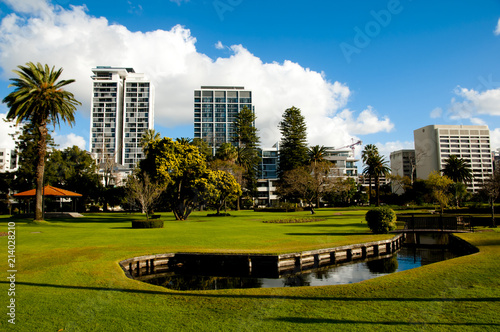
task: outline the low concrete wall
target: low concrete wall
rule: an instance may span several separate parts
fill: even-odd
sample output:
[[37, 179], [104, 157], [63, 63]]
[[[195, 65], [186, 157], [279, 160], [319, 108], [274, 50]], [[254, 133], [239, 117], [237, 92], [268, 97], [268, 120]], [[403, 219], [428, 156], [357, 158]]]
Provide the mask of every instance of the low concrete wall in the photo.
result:
[[291, 271], [297, 272], [322, 266], [339, 264], [371, 258], [390, 255], [401, 248], [404, 242], [405, 234], [401, 233], [391, 239], [380, 241], [293, 253], [277, 255], [237, 254], [176, 253], [140, 256], [124, 260], [118, 263], [129, 278], [143, 280], [170, 274], [174, 274], [171, 270], [175, 269], [201, 275], [209, 268], [217, 271], [217, 276], [226, 276], [235, 272], [241, 276], [264, 277], [274, 278]]

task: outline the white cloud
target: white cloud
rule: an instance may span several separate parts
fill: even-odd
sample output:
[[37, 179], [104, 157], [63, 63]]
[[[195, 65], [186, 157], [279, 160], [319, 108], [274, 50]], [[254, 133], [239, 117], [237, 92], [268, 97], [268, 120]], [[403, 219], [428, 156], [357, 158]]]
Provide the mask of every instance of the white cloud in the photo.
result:
[[[111, 24], [103, 17], [98, 18], [87, 15], [85, 7], [73, 7], [66, 9], [59, 7], [51, 7], [42, 1], [40, 7], [50, 9], [47, 14], [24, 18], [14, 14], [3, 18], [0, 25], [0, 63], [5, 80], [12, 76], [11, 69], [30, 61], [38, 61], [64, 68], [63, 79], [73, 78], [77, 81], [67, 87], [83, 104], [78, 111], [89, 115], [91, 90], [91, 68], [100, 65], [133, 67], [137, 72], [144, 73], [152, 80], [156, 88], [155, 123], [165, 127], [193, 124], [193, 90], [203, 85], [219, 85], [242, 86], [253, 91], [254, 103], [257, 116], [256, 124], [259, 129], [263, 146], [270, 146], [279, 140], [278, 124], [284, 110], [292, 106], [300, 108], [308, 123], [309, 143], [333, 146], [349, 144], [352, 136], [391, 130], [394, 126], [387, 117], [379, 118], [370, 106], [359, 114], [350, 110], [343, 111], [352, 92], [345, 84], [329, 81], [320, 73], [290, 61], [266, 63], [241, 45], [230, 46], [231, 56], [212, 59], [195, 48], [196, 38], [192, 36], [190, 30], [178, 25], [167, 31], [132, 32], [122, 25]], [[12, 2], [12, 8], [22, 8], [21, 3], [33, 13], [40, 13], [35, 0]], [[169, 136], [168, 131], [161, 135]]]
[[215, 48], [220, 50], [225, 48], [225, 46], [221, 43], [223, 42], [219, 41], [215, 44]]
[[474, 117], [477, 115], [485, 115], [500, 116], [500, 88], [491, 89], [481, 92], [471, 89], [456, 87], [455, 92], [459, 99], [453, 97], [448, 109], [448, 113], [452, 119], [469, 119]]
[[433, 119], [442, 117], [443, 110], [439, 107], [438, 107], [434, 109], [433, 109], [430, 114], [430, 117], [433, 118]]
[[492, 151], [495, 151], [500, 149], [500, 128], [496, 128], [494, 129], [490, 129], [491, 148]]
[[3, 0], [6, 4], [10, 6], [14, 11], [21, 13], [31, 14], [44, 15], [50, 14], [53, 10], [53, 6], [49, 4], [46, 0]]
[[356, 119], [353, 116], [353, 112], [347, 109], [340, 112], [339, 117], [344, 120], [348, 130], [354, 134], [359, 134], [363, 135], [376, 133], [381, 131], [390, 132], [394, 127], [393, 123], [386, 117], [379, 119], [372, 107], [368, 105], [368, 108], [360, 113]]
[[483, 120], [482, 119], [473, 117], [474, 118], [470, 118], [471, 123], [474, 125], [487, 125], [487, 123]]
[[496, 30], [495, 28], [494, 34], [496, 35], [500, 35], [500, 18], [497, 23]]
[[16, 127], [14, 122], [5, 122], [7, 113], [0, 113], [0, 148], [14, 149], [15, 147], [15, 142], [11, 136], [9, 136], [13, 134], [21, 129], [20, 126]]
[[377, 147], [380, 154], [384, 156], [386, 161], [390, 164], [390, 153], [396, 151], [406, 149], [414, 149], [414, 142], [412, 141], [403, 141], [405, 142], [397, 141], [393, 141], [395, 142], [377, 143], [375, 144]]
[[75, 145], [79, 147], [80, 149], [85, 150], [86, 148], [86, 142], [84, 138], [80, 136], [78, 136], [73, 133], [71, 133], [67, 135], [57, 135], [57, 133], [54, 134], [54, 140], [57, 145], [58, 145], [57, 149], [62, 150]]

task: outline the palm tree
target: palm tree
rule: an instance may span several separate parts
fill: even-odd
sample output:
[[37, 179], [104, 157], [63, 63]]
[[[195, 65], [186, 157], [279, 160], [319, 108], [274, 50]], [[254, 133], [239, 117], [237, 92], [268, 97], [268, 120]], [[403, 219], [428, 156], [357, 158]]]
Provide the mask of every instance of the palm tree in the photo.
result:
[[15, 119], [16, 124], [26, 121], [37, 127], [40, 133], [40, 139], [37, 145], [36, 182], [35, 220], [43, 220], [43, 213], [42, 209], [43, 199], [43, 181], [46, 151], [46, 140], [48, 133], [47, 124], [60, 125], [60, 120], [71, 125], [74, 123], [74, 114], [77, 105], [81, 105], [70, 92], [63, 90], [63, 87], [75, 81], [73, 79], [57, 81], [62, 73], [62, 68], [55, 70], [55, 67], [50, 68], [39, 63], [28, 62], [25, 66], [18, 66], [19, 70], [12, 70], [20, 77], [9, 79], [13, 82], [8, 86], [16, 89], [2, 100], [10, 108], [7, 117], [10, 121]]
[[228, 161], [234, 163], [238, 156], [238, 152], [236, 147], [230, 143], [222, 143], [220, 147], [217, 150], [215, 156], [216, 158], [224, 161]]
[[152, 142], [160, 139], [160, 133], [158, 133], [153, 129], [149, 129], [145, 131], [140, 140], [140, 144], [142, 147], [145, 154], [147, 153], [149, 144]]
[[473, 180], [473, 174], [472, 170], [465, 159], [457, 157], [456, 155], [450, 155], [448, 159], [445, 160], [445, 164], [442, 170], [443, 175], [445, 175], [455, 182], [460, 182], [466, 184]]
[[378, 155], [378, 148], [373, 144], [369, 144], [364, 147], [364, 148], [361, 154], [361, 157], [363, 162], [366, 166], [364, 170], [363, 169], [363, 174], [368, 176], [368, 199], [370, 205], [371, 203], [371, 179], [374, 174], [373, 170], [368, 163], [368, 162], [373, 156]]
[[377, 155], [373, 156], [368, 162], [370, 165], [373, 171], [373, 173], [372, 173], [375, 178], [376, 194], [376, 206], [380, 206], [380, 180], [379, 182], [380, 177], [384, 176], [385, 177], [390, 173], [390, 169], [387, 165], [387, 161], [381, 156], [377, 154]]
[[192, 141], [190, 138], [183, 137], [179, 137], [181, 138], [177, 138], [176, 141], [177, 142], [184, 145], [189, 145], [193, 142]]
[[320, 162], [325, 160], [324, 158], [326, 154], [327, 148], [323, 146], [316, 145], [309, 148], [308, 155], [309, 153], [309, 161], [310, 163], [314, 163], [316, 165], [317, 162]]
[[[450, 155], [448, 159], [445, 160], [444, 168], [440, 171], [449, 178], [456, 183], [461, 183], [465, 185], [473, 180], [473, 172], [466, 160], [455, 155]], [[458, 190], [459, 186], [455, 186], [455, 197], [457, 208], [459, 205], [459, 199]]]

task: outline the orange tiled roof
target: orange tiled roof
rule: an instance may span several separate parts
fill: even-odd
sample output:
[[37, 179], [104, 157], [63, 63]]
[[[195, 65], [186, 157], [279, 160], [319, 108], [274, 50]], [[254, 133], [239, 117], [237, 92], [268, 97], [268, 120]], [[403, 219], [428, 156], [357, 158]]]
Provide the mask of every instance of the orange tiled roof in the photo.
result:
[[[47, 186], [44, 187], [44, 196], [69, 197], [81, 197], [82, 195], [77, 193], [47, 185]], [[35, 196], [36, 194], [36, 189], [32, 189], [30, 190], [18, 193], [13, 195], [15, 197], [24, 197]]]

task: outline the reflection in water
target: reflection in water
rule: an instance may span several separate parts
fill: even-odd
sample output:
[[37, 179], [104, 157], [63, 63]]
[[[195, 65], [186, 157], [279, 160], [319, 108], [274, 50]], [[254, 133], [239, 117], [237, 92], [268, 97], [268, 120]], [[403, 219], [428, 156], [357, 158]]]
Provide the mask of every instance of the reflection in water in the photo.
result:
[[[456, 257], [449, 249], [422, 248], [410, 248], [404, 247], [391, 257], [350, 264], [323, 267], [306, 271], [290, 272], [277, 278], [253, 277], [241, 277], [241, 271], [234, 271], [238, 277], [220, 277], [208, 276], [210, 271], [204, 271], [205, 276], [186, 274], [186, 269], [180, 269], [184, 274], [173, 271], [162, 277], [144, 280], [149, 283], [177, 290], [208, 290], [242, 288], [292, 287], [303, 286], [322, 286], [354, 283], [380, 276], [389, 274]], [[213, 271], [214, 275], [220, 271]]]
[[371, 273], [384, 273], [384, 274], [396, 272], [398, 268], [399, 263], [398, 262], [397, 255], [394, 255], [394, 256], [377, 260], [370, 261], [366, 262], [366, 264]]

